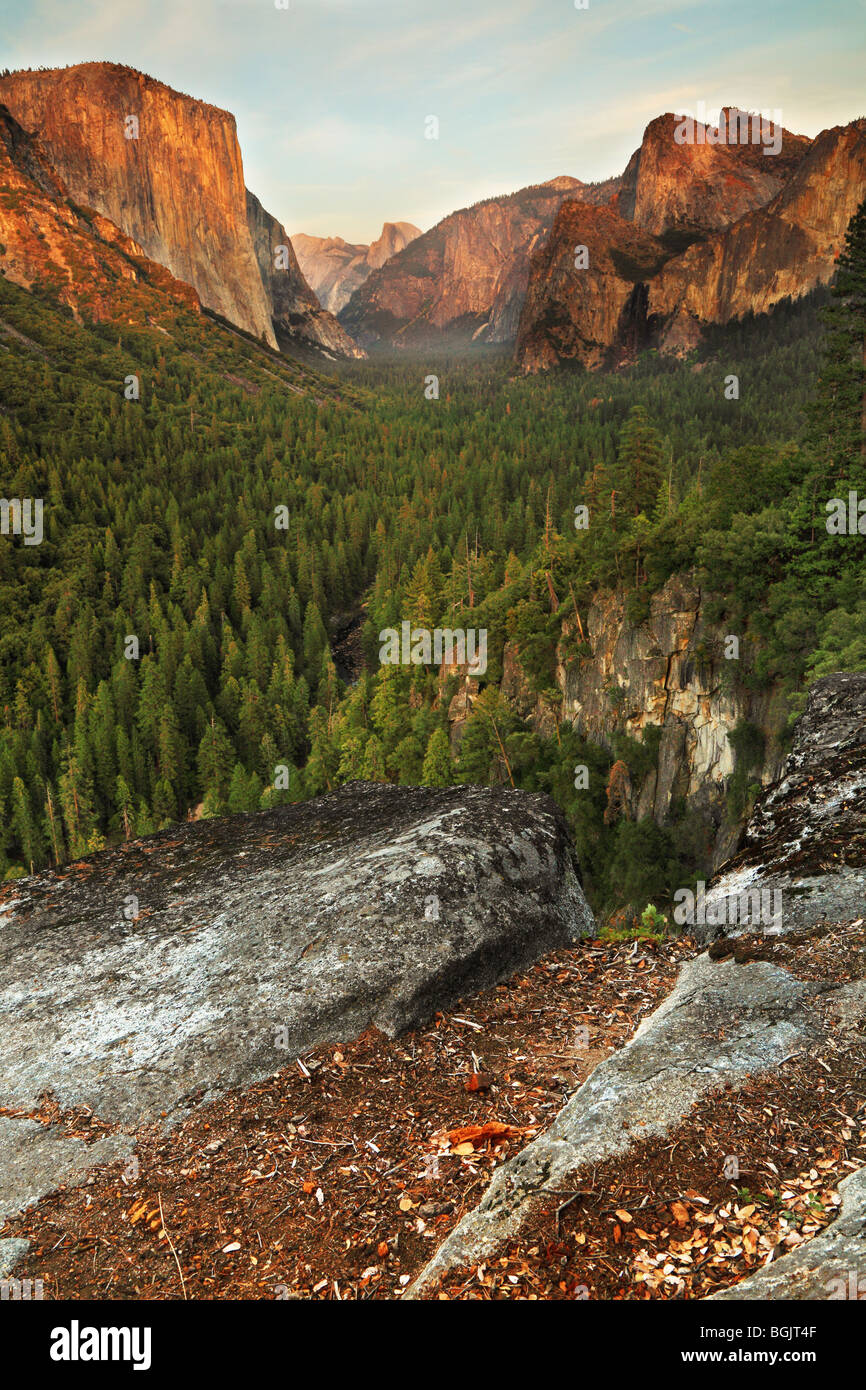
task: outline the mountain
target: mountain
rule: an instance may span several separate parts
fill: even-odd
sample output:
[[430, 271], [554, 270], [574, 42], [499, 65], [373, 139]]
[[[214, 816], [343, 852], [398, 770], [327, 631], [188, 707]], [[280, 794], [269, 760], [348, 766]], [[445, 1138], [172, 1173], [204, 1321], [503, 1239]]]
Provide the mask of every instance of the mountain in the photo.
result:
[[[645, 129], [642, 141], [623, 173], [623, 186], [617, 198], [617, 209], [625, 219], [657, 236], [668, 235], [673, 243], [727, 226], [746, 213], [768, 202], [788, 181], [811, 146], [808, 138], [781, 129], [781, 147], [777, 154], [765, 155], [762, 144], [742, 143], [677, 142], [678, 118], [669, 112], [653, 120]], [[749, 116], [735, 108], [724, 108], [720, 129], [729, 138], [740, 131], [735, 122]]]
[[673, 348], [694, 343], [706, 323], [724, 323], [750, 312], [765, 313], [783, 298], [796, 298], [832, 278], [846, 228], [866, 193], [866, 119], [821, 132], [783, 189], [769, 202], [669, 262], [647, 289], [647, 318], [656, 324], [654, 332], [663, 346]]
[[[289, 346], [297, 338], [334, 356], [359, 358], [365, 355], [345, 332], [332, 314], [326, 311], [308, 285], [299, 266], [291, 241], [283, 225], [265, 210], [255, 195], [246, 189], [247, 219], [256, 258], [277, 343], [282, 349]], [[275, 262], [275, 248], [279, 249], [285, 263], [278, 268]]]
[[285, 229], [246, 191], [234, 117], [229, 113], [180, 93], [128, 67], [106, 63], [87, 63], [64, 69], [15, 72], [0, 78], [0, 100], [23, 129], [38, 135], [43, 153], [75, 202], [95, 210], [138, 244], [146, 255], [196, 290], [202, 305], [274, 347], [293, 341], [347, 356], [362, 355], [336, 322], [323, 312], [302, 275]]
[[322, 238], [299, 233], [292, 237], [292, 242], [302, 273], [324, 308], [334, 314], [338, 313], [373, 270], [378, 269], [390, 258], [421, 235], [420, 229], [407, 222], [385, 222], [379, 239], [370, 244], [351, 244], [338, 237]]
[[531, 253], [547, 235], [560, 204], [568, 197], [592, 203], [605, 202], [620, 189], [619, 179], [592, 186], [566, 176], [505, 196], [492, 198], [448, 216], [370, 274], [339, 314], [340, 323], [363, 345], [416, 346], [446, 339], [453, 342], [503, 342], [513, 339], [527, 283]]
[[[588, 207], [571, 199], [561, 205], [547, 241], [533, 253], [516, 346], [517, 361], [525, 371], [539, 371], [570, 360], [591, 368], [628, 361], [640, 347], [655, 345], [671, 352], [694, 346], [705, 326], [768, 310], [784, 298], [797, 298], [831, 279], [846, 227], [866, 191], [866, 122], [860, 120], [821, 133], [814, 141], [783, 131], [780, 153], [766, 156], [759, 145], [677, 144], [673, 114], [652, 121], [608, 208]], [[574, 247], [583, 244], [589, 249], [588, 267], [575, 270]]]
[[141, 247], [104, 216], [76, 205], [52, 168], [38, 140], [23, 129], [4, 106], [0, 108], [0, 276], [23, 289], [48, 292], [80, 320], [83, 313], [94, 321], [156, 322], [165, 310], [170, 317], [183, 310], [201, 313], [198, 295], [188, 284], [175, 280], [164, 267], [148, 259]]
[[[641, 284], [657, 272], [671, 254], [660, 239], [623, 218], [612, 206], [594, 207], [570, 200], [561, 205], [548, 240], [538, 247], [532, 258], [527, 289], [518, 326], [518, 358], [525, 369], [542, 370], [574, 357], [593, 370], [610, 360], [614, 343], [624, 354], [645, 345], [645, 311], [641, 296]], [[577, 270], [575, 263], [576, 247], [587, 247], [589, 265]]]

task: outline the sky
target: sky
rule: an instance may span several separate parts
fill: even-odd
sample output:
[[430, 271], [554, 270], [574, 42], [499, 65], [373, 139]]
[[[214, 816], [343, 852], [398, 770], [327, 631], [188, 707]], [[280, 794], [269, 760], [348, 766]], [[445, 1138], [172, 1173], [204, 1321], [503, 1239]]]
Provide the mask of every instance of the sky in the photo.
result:
[[809, 135], [866, 114], [866, 0], [577, 0], [487, 0], [0, 0], [0, 68], [55, 66], [99, 59], [127, 64], [236, 115], [247, 184], [288, 230], [369, 243], [385, 221], [407, 220], [426, 230], [451, 210], [566, 173], [590, 182], [621, 172], [650, 119], [664, 112], [716, 111], [723, 103], [780, 115], [786, 129]]

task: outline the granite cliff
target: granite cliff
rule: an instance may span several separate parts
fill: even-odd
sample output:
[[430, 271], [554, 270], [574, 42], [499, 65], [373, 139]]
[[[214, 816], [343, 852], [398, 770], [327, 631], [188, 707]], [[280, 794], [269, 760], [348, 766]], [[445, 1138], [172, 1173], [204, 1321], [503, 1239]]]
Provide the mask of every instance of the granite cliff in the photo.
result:
[[[743, 813], [731, 816], [727, 793], [738, 762], [730, 736], [739, 725], [750, 724], [762, 744], [763, 754], [747, 771], [750, 782], [767, 784], [781, 768], [780, 736], [786, 722], [785, 702], [777, 688], [755, 689], [740, 673], [740, 661], [724, 657], [726, 630], [706, 619], [707, 597], [691, 576], [674, 576], [652, 598], [649, 616], [640, 623], [628, 619], [623, 592], [599, 591], [582, 617], [582, 639], [573, 620], [565, 625], [554, 674], [559, 700], [537, 694], [524, 672], [516, 643], [505, 644], [500, 690], [517, 714], [542, 736], [555, 737], [558, 724], [569, 723], [587, 740], [610, 750], [617, 733], [645, 742], [654, 739], [652, 766], [638, 785], [630, 786], [622, 812], [632, 821], [650, 816], [659, 824], [668, 823], [678, 807], [687, 810], [705, 838], [707, 862], [715, 868], [735, 852], [744, 828]], [[453, 747], [456, 752], [480, 689], [478, 682], [467, 678], [452, 699], [449, 711]]]
[[109, 219], [77, 205], [52, 167], [39, 141], [23, 129], [4, 106], [0, 109], [0, 275], [28, 291], [36, 288], [48, 290], [78, 318], [85, 312], [91, 319], [157, 323], [182, 311], [201, 312], [197, 293], [188, 285], [173, 278], [164, 267], [147, 258], [141, 246], [120, 231]]
[[767, 204], [745, 214], [725, 230], [715, 232], [667, 263], [648, 285], [645, 308], [646, 322], [663, 347], [673, 349], [694, 344], [706, 323], [724, 323], [750, 312], [765, 313], [782, 299], [798, 297], [831, 280], [849, 221], [866, 194], [866, 119], [821, 132], [780, 191]]
[[[246, 190], [234, 117], [230, 113], [172, 90], [164, 84], [122, 65], [106, 63], [86, 63], [63, 69], [15, 72], [0, 78], [0, 100], [23, 129], [38, 136], [44, 154], [76, 203], [95, 210], [138, 244], [145, 254], [196, 290], [203, 306], [276, 348], [280, 336], [349, 356], [360, 355], [343, 330], [323, 311], [304, 280], [285, 231]], [[275, 263], [279, 248], [286, 248], [278, 269]]]
[[[671, 254], [660, 239], [623, 218], [613, 206], [595, 207], [569, 201], [560, 206], [549, 237], [535, 252], [517, 331], [519, 360], [525, 369], [542, 370], [574, 358], [590, 369], [625, 360], [648, 342], [644, 283], [659, 270]], [[577, 269], [576, 252], [583, 247], [587, 263]]]
[[[656, 118], [646, 127], [641, 144], [624, 171], [621, 190], [615, 202], [622, 217], [656, 236], [668, 236], [674, 248], [684, 240], [727, 227], [738, 218], [770, 201], [787, 183], [812, 145], [808, 138], [780, 129], [780, 147], [777, 153], [764, 154], [764, 145], [752, 142], [750, 126], [747, 140], [743, 142], [737, 120], [748, 120], [748, 113], [725, 107], [721, 129], [727, 138], [716, 143], [679, 141], [676, 134], [681, 123], [671, 112]], [[717, 133], [714, 128], [703, 127], [711, 136]]]
[[[782, 299], [799, 297], [831, 279], [848, 222], [866, 192], [866, 122], [860, 120], [822, 132], [814, 141], [782, 131], [779, 153], [768, 155], [754, 144], [677, 143], [675, 117], [669, 114], [652, 121], [608, 208], [587, 209], [568, 200], [562, 204], [546, 242], [533, 253], [516, 349], [517, 362], [528, 373], [573, 360], [589, 368], [620, 365], [648, 345], [675, 352], [696, 345], [704, 326], [768, 311]], [[588, 265], [576, 267], [575, 246], [588, 247]]]

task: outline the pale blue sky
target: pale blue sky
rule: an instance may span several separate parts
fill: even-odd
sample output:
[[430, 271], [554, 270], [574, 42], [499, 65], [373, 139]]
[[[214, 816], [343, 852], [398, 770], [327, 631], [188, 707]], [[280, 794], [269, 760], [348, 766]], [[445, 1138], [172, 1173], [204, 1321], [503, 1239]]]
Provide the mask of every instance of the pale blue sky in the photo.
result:
[[[866, 114], [866, 7], [864, 0], [691, 0], [591, 0], [583, 11], [570, 0], [288, 0], [288, 10], [277, 10], [274, 0], [0, 0], [0, 67], [55, 65], [102, 59], [134, 65], [177, 88], [232, 111], [237, 118], [247, 184], [290, 230], [367, 242], [378, 234], [383, 220], [409, 220], [426, 229], [456, 207], [565, 173], [591, 181], [621, 171], [649, 119], [666, 110], [694, 109], [701, 100], [710, 112], [727, 102], [749, 109], [781, 110], [785, 127], [808, 135]], [[440, 119], [439, 141], [425, 139], [425, 117]]]

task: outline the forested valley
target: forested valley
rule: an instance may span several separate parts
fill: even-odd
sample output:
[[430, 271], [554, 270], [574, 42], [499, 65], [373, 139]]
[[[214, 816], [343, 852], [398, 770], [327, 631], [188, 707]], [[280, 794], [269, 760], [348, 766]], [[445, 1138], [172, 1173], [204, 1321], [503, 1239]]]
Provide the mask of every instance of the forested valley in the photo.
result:
[[[219, 816], [316, 796], [350, 780], [504, 784], [551, 792], [567, 813], [596, 908], [660, 902], [704, 867], [685, 824], [605, 820], [605, 782], [616, 757], [639, 779], [653, 756], [652, 743], [620, 737], [610, 749], [586, 744], [564, 723], [547, 739], [519, 718], [499, 689], [504, 643], [514, 641], [532, 687], [556, 700], [555, 668], [586, 656], [576, 619], [599, 588], [621, 586], [635, 622], [670, 575], [695, 569], [719, 619], [744, 635], [738, 680], [784, 686], [794, 714], [808, 682], [824, 672], [866, 667], [862, 537], [827, 534], [825, 503], [866, 487], [866, 464], [860, 446], [862, 383], [850, 347], [864, 336], [866, 213], [853, 221], [835, 292], [819, 291], [766, 317], [715, 330], [683, 361], [648, 352], [628, 370], [518, 378], [506, 355], [378, 357], [328, 373], [277, 366], [276, 355], [225, 327], [179, 312], [173, 330], [76, 320], [47, 293], [28, 293], [0, 278], [0, 490], [5, 498], [44, 498], [44, 541], [32, 547], [5, 535], [0, 543], [0, 877], [14, 878], [194, 816]], [[449, 737], [448, 706], [461, 674], [378, 662], [380, 630], [411, 624], [488, 630], [489, 664], [457, 750]], [[590, 793], [574, 790], [573, 767], [581, 761], [597, 772]], [[123, 384], [133, 372], [141, 382], [140, 399], [126, 399]], [[346, 631], [357, 636], [351, 659], [340, 653]], [[589, 526], [575, 528], [578, 507], [588, 508]], [[729, 377], [738, 378], [739, 399], [726, 398]], [[438, 400], [424, 389], [437, 376]]]

